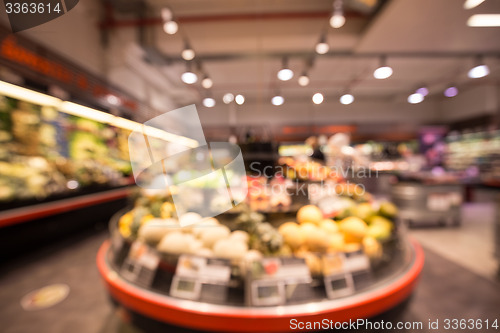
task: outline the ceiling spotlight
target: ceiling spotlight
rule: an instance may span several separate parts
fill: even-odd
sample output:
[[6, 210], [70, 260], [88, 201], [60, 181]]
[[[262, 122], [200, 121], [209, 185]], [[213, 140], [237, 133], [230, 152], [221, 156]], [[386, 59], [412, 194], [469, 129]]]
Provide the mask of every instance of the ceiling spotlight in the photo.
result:
[[181, 54], [182, 58], [187, 61], [193, 60], [195, 56], [195, 52], [190, 45], [186, 40], [185, 45], [185, 46]]
[[170, 21], [166, 21], [163, 25], [163, 29], [166, 33], [171, 35], [175, 34], [178, 30], [178, 25], [176, 21], [172, 20]]
[[424, 100], [424, 96], [422, 94], [418, 93], [414, 93], [410, 95], [407, 100], [409, 104], [416, 104], [420, 103]]
[[271, 100], [271, 103], [276, 106], [279, 106], [283, 104], [284, 102], [284, 97], [280, 95], [278, 95], [274, 96]]
[[484, 64], [481, 57], [477, 57], [476, 62], [476, 66], [472, 68], [468, 71], [468, 77], [471, 78], [481, 78], [488, 75], [490, 71], [488, 66]]
[[223, 98], [223, 102], [226, 104], [227, 104], [231, 103], [234, 99], [234, 95], [231, 93], [228, 93], [224, 94]]
[[354, 100], [354, 96], [351, 94], [348, 93], [343, 95], [340, 98], [340, 103], [345, 105], [349, 105], [349, 104], [353, 103]]
[[191, 69], [190, 63], [188, 63], [187, 66], [186, 72], [185, 72], [181, 75], [181, 79], [184, 83], [189, 84], [193, 84], [197, 82], [198, 78], [198, 77]]
[[467, 10], [470, 9], [474, 8], [478, 6], [483, 2], [486, 0], [466, 0], [464, 3], [463, 8]]
[[206, 75], [205, 76], [202, 81], [201, 84], [205, 89], [209, 89], [213, 86], [213, 82], [211, 78]]
[[316, 53], [321, 54], [319, 55], [325, 54], [328, 52], [330, 47], [326, 41], [326, 36], [327, 35], [323, 34], [320, 39], [318, 43], [316, 44], [315, 49]]
[[343, 11], [343, 7], [342, 0], [335, 0], [333, 3], [334, 10], [329, 22], [331, 27], [335, 28], [339, 28], [343, 26], [344, 25], [346, 20]]
[[454, 97], [458, 94], [458, 90], [455, 86], [451, 86], [447, 88], [446, 88], [444, 92], [444, 96], [449, 97]]
[[290, 80], [293, 76], [294, 74], [292, 70], [288, 68], [288, 59], [285, 57], [282, 62], [282, 68], [277, 74], [278, 79], [283, 80], [281, 81], [286, 81]]
[[208, 97], [203, 99], [203, 105], [208, 108], [214, 107], [216, 103], [215, 101], [216, 100], [210, 97]]
[[114, 105], [118, 105], [120, 104], [120, 100], [117, 96], [110, 94], [106, 96], [106, 100], [109, 104]]
[[386, 58], [384, 57], [382, 57], [380, 61], [380, 66], [375, 70], [373, 74], [374, 78], [379, 79], [385, 79], [390, 77], [393, 73], [393, 72], [392, 68], [386, 65]]
[[500, 25], [500, 14], [477, 14], [473, 15], [468, 19], [467, 24], [470, 27], [499, 27]]
[[417, 89], [416, 88], [416, 93], [418, 93], [425, 97], [426, 96], [429, 94], [429, 91], [427, 87], [425, 86], [423, 86], [421, 87]]
[[305, 72], [299, 77], [298, 82], [300, 86], [307, 86], [310, 82], [310, 80], [307, 74]]
[[324, 96], [320, 93], [315, 93], [312, 98], [313, 103], [319, 105], [317, 104], [321, 104], [324, 100]]
[[236, 104], [241, 105], [245, 102], [245, 97], [243, 95], [239, 94], [235, 96], [235, 100]]
[[172, 20], [173, 18], [173, 13], [171, 9], [167, 7], [161, 9], [161, 17], [164, 22], [167, 22]]

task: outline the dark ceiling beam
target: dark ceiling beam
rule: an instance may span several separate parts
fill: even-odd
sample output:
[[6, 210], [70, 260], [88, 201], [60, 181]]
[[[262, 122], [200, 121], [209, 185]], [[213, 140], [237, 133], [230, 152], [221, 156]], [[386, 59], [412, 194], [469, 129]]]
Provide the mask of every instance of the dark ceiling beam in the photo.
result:
[[[500, 59], [500, 52], [414, 52], [410, 52], [362, 53], [347, 51], [332, 51], [328, 53], [317, 57], [319, 58], [323, 57], [330, 58], [356, 58], [360, 59], [373, 58], [375, 59], [385, 55], [389, 60], [396, 58], [418, 59], [423, 58], [428, 59], [437, 58], [473, 58], [479, 55], [486, 57], [495, 57]], [[212, 62], [238, 60], [270, 58], [282, 59], [284, 57], [306, 59], [312, 55], [310, 51], [302, 52], [272, 52], [238, 53], [201, 54], [197, 53], [196, 62]], [[170, 55], [162, 54], [166, 63], [185, 62], [180, 55]]]
[[[287, 12], [265, 13], [245, 13], [205, 15], [179, 16], [174, 17], [179, 24], [209, 23], [214, 22], [218, 23], [230, 21], [244, 21], [267, 20], [286, 20], [290, 19], [294, 20], [303, 19], [326, 19], [331, 15], [331, 11], [318, 11], [314, 12]], [[105, 19], [98, 25], [102, 29], [110, 29], [132, 27], [161, 25], [163, 22], [161, 17], [148, 17], [150, 18], [128, 19]], [[356, 12], [346, 12], [345, 14], [346, 18], [365, 18], [366, 16]]]

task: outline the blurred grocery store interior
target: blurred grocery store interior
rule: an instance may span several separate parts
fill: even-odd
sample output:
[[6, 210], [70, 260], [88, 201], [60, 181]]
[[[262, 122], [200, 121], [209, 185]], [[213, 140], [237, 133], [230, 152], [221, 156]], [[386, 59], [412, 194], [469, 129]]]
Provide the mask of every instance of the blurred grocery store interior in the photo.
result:
[[[68, 0], [51, 2], [41, 9], [52, 12], [51, 20], [40, 25], [39, 13], [5, 8], [0, 19], [0, 261], [0, 316], [4, 332], [199, 332], [276, 332], [346, 328], [341, 324], [356, 319], [407, 324], [397, 329], [412, 332], [436, 331], [428, 323], [438, 321], [441, 329], [457, 329], [452, 318], [472, 329], [498, 330], [500, 321], [500, 2], [496, 0], [212, 0]], [[389, 331], [395, 328], [360, 326], [355, 331]]]

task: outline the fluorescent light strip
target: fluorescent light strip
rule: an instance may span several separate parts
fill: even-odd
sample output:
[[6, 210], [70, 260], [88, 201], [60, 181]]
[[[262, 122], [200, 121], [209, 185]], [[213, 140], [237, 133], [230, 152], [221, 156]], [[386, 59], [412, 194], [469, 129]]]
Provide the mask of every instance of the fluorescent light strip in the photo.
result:
[[470, 17], [467, 22], [467, 25], [471, 27], [499, 27], [500, 25], [500, 14], [475, 14]]
[[34, 104], [52, 106], [59, 107], [62, 101], [60, 99], [40, 93], [24, 88], [2, 81], [0, 81], [0, 93], [3, 95], [25, 101], [30, 102]]
[[199, 143], [195, 140], [174, 134], [139, 123], [91, 108], [67, 101], [63, 101], [57, 98], [25, 88], [2, 81], [0, 81], [0, 95], [6, 96], [39, 105], [51, 106], [56, 108], [61, 112], [72, 115], [97, 121], [102, 123], [106, 123], [119, 128], [140, 132], [158, 139], [183, 145], [193, 148], [198, 147]]
[[90, 119], [103, 123], [107, 123], [108, 124], [112, 122], [115, 117], [111, 114], [100, 111], [71, 102], [63, 102], [60, 109], [61, 111], [72, 115]]

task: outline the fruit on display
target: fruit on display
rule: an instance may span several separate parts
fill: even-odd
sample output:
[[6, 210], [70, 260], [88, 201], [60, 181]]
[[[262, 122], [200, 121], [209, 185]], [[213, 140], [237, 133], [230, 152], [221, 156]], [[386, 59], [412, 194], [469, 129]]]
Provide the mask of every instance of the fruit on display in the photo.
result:
[[291, 179], [295, 179], [305, 181], [322, 181], [329, 180], [338, 181], [341, 177], [335, 170], [328, 167], [320, 163], [315, 161], [303, 160], [295, 159], [291, 157], [284, 157], [279, 160], [280, 164], [284, 166], [284, 174], [287, 178]]
[[312, 205], [307, 205], [300, 208], [297, 214], [297, 219], [299, 223], [305, 223], [309, 222], [310, 223], [319, 224], [323, 219], [323, 214], [320, 209], [316, 206]]
[[361, 219], [355, 216], [351, 216], [344, 219], [339, 222], [339, 228], [342, 233], [344, 233], [347, 242], [360, 242], [367, 233], [368, 229], [367, 223]]
[[377, 260], [383, 256], [385, 243], [391, 239], [394, 229], [394, 222], [385, 216], [391, 215], [393, 219], [397, 210], [390, 202], [356, 202], [348, 198], [341, 198], [347, 203], [342, 211], [336, 211], [335, 219], [325, 217], [320, 208], [311, 204], [303, 206], [298, 210], [295, 220], [289, 220], [276, 227], [267, 221], [263, 214], [251, 210], [249, 206], [242, 205], [241, 212], [233, 221], [231, 229], [216, 218], [203, 218], [196, 213], [190, 212], [178, 217], [171, 196], [166, 192], [143, 192], [136, 201], [134, 208], [119, 218], [119, 228], [121, 235], [132, 240], [138, 239], [157, 249], [161, 253], [173, 255], [188, 254], [229, 259], [240, 266], [241, 271], [246, 270], [242, 262], [266, 256], [295, 256], [303, 258], [313, 274], [321, 274], [325, 268], [324, 255], [362, 251], [370, 258]]

